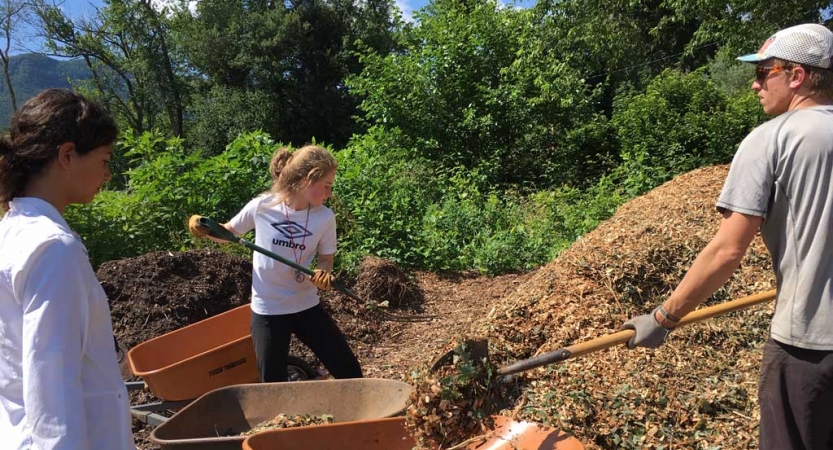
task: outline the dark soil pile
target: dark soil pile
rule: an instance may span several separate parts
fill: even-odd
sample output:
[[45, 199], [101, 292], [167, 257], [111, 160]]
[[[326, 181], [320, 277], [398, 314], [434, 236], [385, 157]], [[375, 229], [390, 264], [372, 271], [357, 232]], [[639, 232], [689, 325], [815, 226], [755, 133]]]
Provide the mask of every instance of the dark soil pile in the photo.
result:
[[142, 342], [218, 314], [249, 302], [251, 294], [251, 262], [216, 250], [198, 250], [183, 252], [155, 252], [137, 257], [104, 263], [97, 271], [97, 275], [110, 301], [114, 332], [123, 346], [128, 349]]
[[[574, 434], [590, 448], [755, 448], [757, 430], [757, 378], [762, 344], [768, 336], [768, 323], [773, 305], [769, 303], [674, 331], [665, 345], [658, 350], [615, 348], [523, 374], [524, 394], [515, 400], [515, 412], [521, 417], [561, 427]], [[616, 214], [536, 273], [514, 293], [502, 299], [492, 312], [472, 328], [471, 335], [488, 335], [492, 357], [500, 364], [536, 355], [612, 333], [631, 316], [646, 313], [668, 296], [698, 254], [716, 232], [721, 219], [714, 206], [727, 172], [728, 166], [704, 168], [681, 176], [621, 207]], [[767, 251], [758, 236], [730, 282], [706, 303], [711, 304], [773, 289], [774, 280]]]
[[362, 260], [354, 289], [357, 295], [366, 301], [396, 307], [404, 307], [417, 308], [423, 301], [423, 295], [418, 286], [392, 261], [369, 255]]

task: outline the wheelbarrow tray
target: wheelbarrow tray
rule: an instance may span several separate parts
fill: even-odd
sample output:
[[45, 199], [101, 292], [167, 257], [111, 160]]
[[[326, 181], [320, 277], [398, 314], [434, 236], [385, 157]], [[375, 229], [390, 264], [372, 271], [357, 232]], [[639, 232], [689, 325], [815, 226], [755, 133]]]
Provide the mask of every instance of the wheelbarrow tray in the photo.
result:
[[281, 414], [294, 415], [333, 415], [335, 423], [392, 417], [404, 410], [408, 397], [413, 389], [409, 384], [395, 380], [366, 378], [356, 379], [247, 384], [225, 387], [209, 392], [188, 405], [151, 432], [150, 439], [163, 449], [186, 450], [240, 450], [245, 437], [237, 435]]
[[253, 383], [259, 380], [256, 359], [250, 333], [251, 309], [247, 304], [141, 343], [130, 350], [127, 356], [131, 371], [142, 379], [156, 397], [167, 401], [190, 400], [217, 388], [238, 384]]
[[[243, 443], [243, 450], [412, 450], [416, 444], [405, 428], [405, 419], [401, 417], [393, 418], [295, 428], [267, 430], [248, 437]], [[555, 428], [547, 427], [531, 422], [517, 421], [501, 416], [494, 416], [496, 427], [494, 432], [486, 441], [476, 440], [469, 444], [468, 449], [491, 450], [580, 450], [585, 448], [577, 439]]]

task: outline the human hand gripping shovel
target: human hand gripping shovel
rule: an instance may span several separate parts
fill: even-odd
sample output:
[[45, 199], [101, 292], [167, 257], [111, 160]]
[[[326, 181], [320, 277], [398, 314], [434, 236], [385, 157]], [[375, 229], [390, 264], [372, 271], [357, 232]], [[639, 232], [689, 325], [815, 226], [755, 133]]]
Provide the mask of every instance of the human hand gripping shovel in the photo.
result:
[[[189, 227], [196, 236], [202, 235], [206, 235], [222, 240], [240, 244], [252, 250], [265, 255], [291, 267], [298, 271], [310, 276], [311, 278], [316, 276], [316, 271], [292, 261], [266, 249], [237, 236], [215, 221], [209, 218], [202, 216], [193, 216], [189, 221]], [[363, 304], [369, 305], [373, 309], [377, 311], [384, 317], [392, 320], [401, 321], [423, 321], [433, 319], [433, 316], [418, 316], [414, 315], [404, 316], [393, 314], [378, 308], [375, 302], [366, 302], [357, 295], [351, 290], [338, 281], [331, 277], [330, 282], [331, 287], [335, 288], [349, 297]], [[202, 233], [194, 233], [193, 229], [195, 224], [190, 222], [195, 222], [200, 227], [204, 227]]]
[[[549, 364], [561, 362], [618, 345], [627, 343], [635, 333], [634, 329], [626, 329], [604, 336], [549, 352], [532, 358], [517, 361], [511, 364], [498, 368], [496, 372], [499, 378], [540, 367]], [[675, 328], [703, 321], [707, 319], [769, 301], [775, 298], [776, 290], [772, 290], [726, 302], [697, 310], [682, 318]], [[488, 358], [488, 342], [484, 339], [466, 341], [473, 358]], [[440, 356], [433, 364], [430, 370], [435, 371], [453, 360], [454, 355], [453, 351]]]

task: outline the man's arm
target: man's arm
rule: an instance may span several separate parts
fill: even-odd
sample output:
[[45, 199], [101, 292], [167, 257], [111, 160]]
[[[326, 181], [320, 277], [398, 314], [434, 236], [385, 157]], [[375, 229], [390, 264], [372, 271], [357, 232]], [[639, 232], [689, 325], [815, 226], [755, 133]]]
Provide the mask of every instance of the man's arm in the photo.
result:
[[[719, 230], [714, 237], [698, 256], [678, 286], [663, 304], [663, 308], [673, 316], [680, 319], [692, 311], [727, 282], [739, 265], [763, 221], [762, 217], [755, 216], [724, 210]], [[666, 328], [673, 328], [673, 323], [666, 320], [658, 311], [656, 317], [657, 321]]]

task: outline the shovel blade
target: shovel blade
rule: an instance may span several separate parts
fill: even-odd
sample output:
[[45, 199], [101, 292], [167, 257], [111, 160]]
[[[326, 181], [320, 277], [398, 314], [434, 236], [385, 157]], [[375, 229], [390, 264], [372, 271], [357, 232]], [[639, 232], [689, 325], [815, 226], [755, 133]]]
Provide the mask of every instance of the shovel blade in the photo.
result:
[[[467, 339], [463, 341], [464, 347], [470, 354], [473, 359], [484, 359], [488, 360], [488, 340], [484, 339]], [[430, 369], [430, 372], [435, 372], [444, 366], [454, 364], [455, 350], [449, 350], [434, 361]]]

